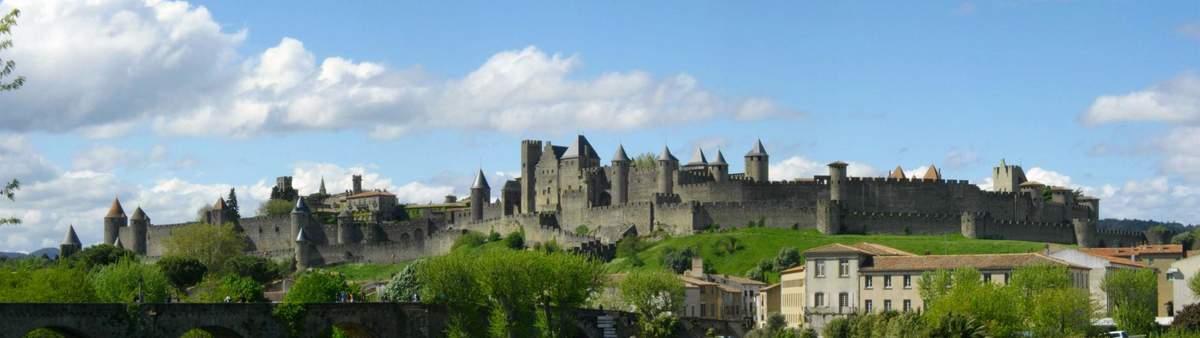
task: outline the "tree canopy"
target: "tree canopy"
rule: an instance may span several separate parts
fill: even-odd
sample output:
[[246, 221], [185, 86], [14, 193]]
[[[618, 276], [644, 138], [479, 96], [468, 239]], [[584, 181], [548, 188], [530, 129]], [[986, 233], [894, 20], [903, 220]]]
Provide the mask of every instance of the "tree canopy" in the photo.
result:
[[241, 233], [234, 229], [233, 224], [211, 225], [203, 223], [196, 223], [187, 225], [171, 230], [171, 235], [164, 239], [166, 250], [166, 255], [193, 258], [201, 262], [211, 271], [222, 269], [226, 260], [242, 254], [246, 246], [246, 240]]

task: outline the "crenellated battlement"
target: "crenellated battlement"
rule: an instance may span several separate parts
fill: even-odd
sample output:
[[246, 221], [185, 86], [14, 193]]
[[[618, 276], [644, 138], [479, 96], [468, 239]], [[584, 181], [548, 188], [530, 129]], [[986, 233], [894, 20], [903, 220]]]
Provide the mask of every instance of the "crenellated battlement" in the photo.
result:
[[912, 178], [903, 178], [903, 179], [887, 177], [847, 177], [845, 181], [853, 183], [883, 183], [906, 184], [928, 184], [951, 185], [966, 185], [970, 184], [968, 180], [926, 179]]

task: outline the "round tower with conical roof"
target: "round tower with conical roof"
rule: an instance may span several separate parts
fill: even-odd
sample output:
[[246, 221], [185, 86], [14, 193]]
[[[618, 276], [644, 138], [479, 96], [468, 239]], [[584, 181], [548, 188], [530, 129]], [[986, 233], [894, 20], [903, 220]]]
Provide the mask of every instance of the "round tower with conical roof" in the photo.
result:
[[612, 160], [612, 165], [614, 178], [612, 182], [612, 189], [613, 193], [612, 200], [613, 204], [624, 204], [628, 202], [628, 192], [629, 170], [631, 162], [622, 146], [624, 145], [619, 145], [617, 150]]
[[295, 240], [294, 254], [295, 258], [296, 270], [301, 271], [307, 270], [311, 265], [311, 241], [304, 232], [304, 228], [299, 231], [296, 235]]
[[709, 163], [708, 169], [713, 178], [717, 182], [725, 182], [728, 178], [728, 164], [725, 159], [722, 152], [718, 150], [716, 159], [711, 163]]
[[108, 244], [114, 243], [119, 237], [120, 228], [128, 226], [128, 220], [118, 198], [114, 197], [113, 201], [108, 212], [104, 218], [104, 226], [103, 243]]
[[470, 191], [470, 206], [471, 220], [476, 221], [482, 220], [484, 216], [484, 209], [490, 200], [490, 187], [482, 170], [479, 170]]
[[147, 234], [150, 223], [150, 219], [139, 205], [136, 209], [130, 220], [131, 230], [132, 228], [131, 250], [140, 255], [145, 255], [147, 251]]
[[664, 194], [673, 194], [674, 179], [678, 168], [678, 159], [671, 154], [669, 147], [664, 146], [663, 151], [657, 159], [658, 192]]
[[755, 144], [749, 152], [745, 156], [745, 176], [754, 182], [765, 182], [769, 181], [769, 174], [768, 170], [769, 164], [769, 156], [762, 144], [761, 140], [756, 140]]
[[299, 235], [300, 231], [306, 226], [308, 221], [311, 217], [311, 212], [303, 197], [298, 197], [294, 208], [290, 215], [290, 219], [291, 233], [294, 238]]

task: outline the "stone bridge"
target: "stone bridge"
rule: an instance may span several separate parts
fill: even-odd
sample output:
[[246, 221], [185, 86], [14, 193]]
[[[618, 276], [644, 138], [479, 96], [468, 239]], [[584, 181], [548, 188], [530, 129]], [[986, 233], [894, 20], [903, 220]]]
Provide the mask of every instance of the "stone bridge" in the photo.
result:
[[[0, 338], [19, 338], [36, 329], [47, 329], [71, 338], [94, 337], [179, 337], [190, 330], [199, 329], [218, 337], [291, 337], [289, 327], [274, 316], [273, 311], [277, 305], [266, 303], [249, 304], [227, 303], [205, 304], [178, 303], [174, 304], [0, 304]], [[423, 304], [387, 303], [342, 303], [338, 304], [305, 304], [303, 313], [296, 322], [299, 338], [327, 337], [334, 326], [353, 337], [445, 337], [445, 316], [444, 308]], [[637, 335], [635, 315], [618, 311], [578, 310], [573, 314], [581, 337], [602, 338], [607, 332], [621, 338]], [[744, 335], [745, 328], [738, 322], [683, 318], [678, 334], [683, 337], [703, 336], [710, 328], [720, 335], [738, 337]]]

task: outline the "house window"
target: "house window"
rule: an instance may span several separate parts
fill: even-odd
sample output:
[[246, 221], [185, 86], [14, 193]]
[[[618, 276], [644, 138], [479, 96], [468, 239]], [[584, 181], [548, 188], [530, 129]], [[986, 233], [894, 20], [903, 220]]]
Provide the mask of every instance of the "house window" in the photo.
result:
[[864, 288], [867, 289], [872, 289], [873, 287], [873, 277], [871, 276], [865, 276], [864, 279]]
[[819, 292], [815, 294], [814, 299], [814, 307], [819, 307], [824, 306], [824, 293], [820, 292]]
[[903, 278], [903, 285], [904, 289], [911, 289], [912, 285], [912, 282], [911, 275], [904, 275]]
[[913, 309], [912, 308], [911, 300], [906, 299], [902, 301], [903, 311], [905, 312], [909, 312]]
[[844, 292], [840, 293], [839, 294], [839, 308], [845, 308], [849, 306], [849, 302], [848, 293]]
[[840, 259], [839, 262], [839, 277], [845, 278], [849, 276], [849, 263], [847, 259]]
[[815, 263], [816, 277], [821, 278], [823, 278], [825, 274], [824, 272], [825, 268], [824, 264], [824, 260], [817, 260]]
[[871, 313], [873, 308], [873, 301], [871, 300], [865, 300], [864, 303], [864, 308], [866, 313]]
[[884, 285], [884, 289], [891, 289], [892, 287], [892, 283], [891, 276], [889, 275], [884, 275], [883, 277]]
[[884, 305], [883, 310], [884, 312], [891, 311], [892, 307], [892, 304], [891, 300], [884, 300]]

